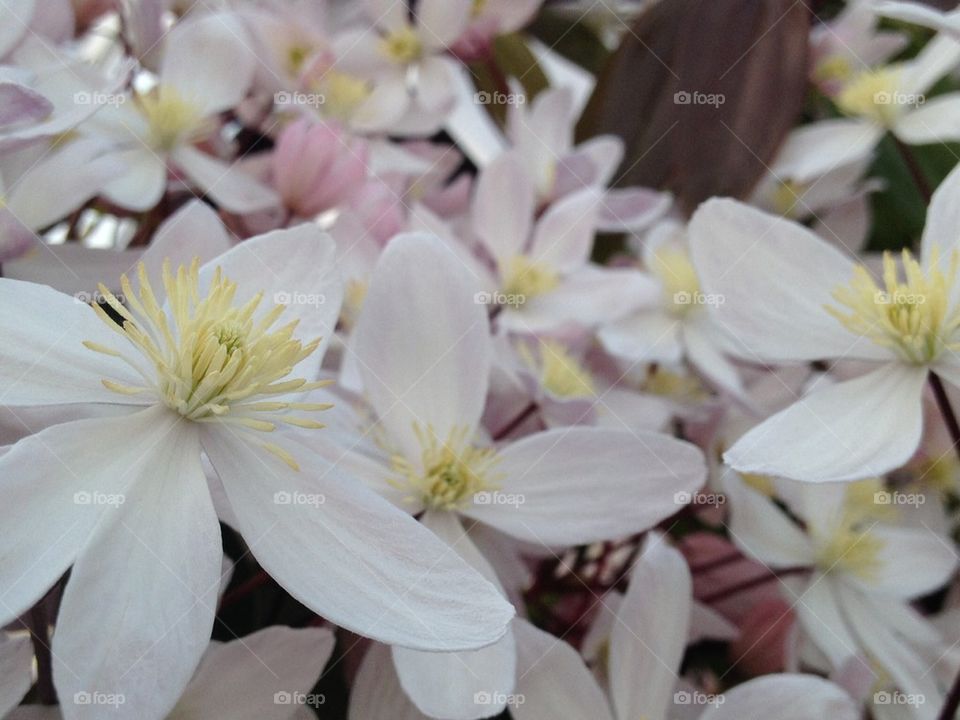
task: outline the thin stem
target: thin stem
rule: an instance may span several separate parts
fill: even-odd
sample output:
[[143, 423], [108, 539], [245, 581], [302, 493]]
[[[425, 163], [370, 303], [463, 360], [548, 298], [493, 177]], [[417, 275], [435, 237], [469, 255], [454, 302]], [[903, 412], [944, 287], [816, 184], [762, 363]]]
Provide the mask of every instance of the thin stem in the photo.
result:
[[914, 182], [917, 188], [923, 197], [928, 206], [932, 197], [932, 188], [925, 174], [916, 159], [911, 149], [899, 139], [893, 136], [894, 143], [901, 157], [907, 166]]
[[811, 568], [798, 566], [784, 569], [777, 572], [772, 571], [707, 595], [698, 599], [700, 603], [706, 605], [727, 599], [740, 593], [766, 584], [775, 580], [778, 580], [786, 576], [809, 572]]
[[950, 434], [954, 449], [960, 460], [960, 425], [951, 405], [945, 388], [940, 377], [933, 372], [929, 372], [929, 383], [931, 388], [939, 410]]
[[29, 612], [27, 622], [30, 633], [38, 668], [37, 691], [39, 702], [44, 705], [57, 705], [56, 691], [52, 680], [52, 659], [49, 644], [49, 633], [47, 615], [44, 598], [37, 603]]

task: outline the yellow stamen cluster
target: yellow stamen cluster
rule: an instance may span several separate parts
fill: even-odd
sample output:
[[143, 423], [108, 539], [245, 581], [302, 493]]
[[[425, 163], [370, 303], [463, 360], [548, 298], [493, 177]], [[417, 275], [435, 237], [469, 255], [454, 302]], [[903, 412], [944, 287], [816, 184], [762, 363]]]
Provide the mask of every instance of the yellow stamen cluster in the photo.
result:
[[421, 501], [426, 508], [434, 510], [455, 510], [470, 504], [477, 493], [495, 490], [496, 478], [492, 471], [498, 460], [493, 448], [480, 448], [473, 446], [467, 428], [454, 428], [445, 440], [438, 438], [432, 427], [422, 428], [415, 424], [414, 430], [421, 447], [421, 457], [418, 463], [398, 454], [391, 457], [391, 469], [397, 475], [389, 481], [393, 486], [412, 491], [411, 501]]
[[174, 87], [163, 85], [146, 94], [137, 97], [137, 104], [148, 125], [149, 135], [148, 141], [155, 150], [169, 151], [182, 144], [195, 142], [212, 133], [213, 126], [203, 114], [197, 103], [185, 98]]
[[885, 542], [870, 531], [878, 521], [891, 519], [891, 507], [877, 502], [877, 494], [882, 492], [883, 485], [880, 479], [868, 479], [852, 483], [847, 487], [842, 510], [827, 531], [821, 531], [813, 537], [817, 552], [816, 563], [824, 572], [842, 572], [854, 575], [868, 581], [874, 579], [881, 566], [880, 554]]
[[347, 73], [329, 69], [323, 76], [317, 88], [324, 96], [323, 109], [324, 113], [336, 119], [347, 122], [362, 103], [370, 96], [372, 89], [370, 82], [363, 78]]
[[528, 256], [524, 255], [518, 255], [511, 258], [505, 270], [502, 286], [503, 293], [527, 299], [548, 293], [557, 287], [560, 282], [559, 274], [544, 263], [538, 263]]
[[695, 299], [700, 293], [701, 288], [699, 278], [688, 253], [685, 249], [670, 245], [664, 245], [654, 253], [650, 269], [660, 280], [663, 286], [665, 302], [672, 312], [678, 315], [688, 314], [695, 306]]
[[788, 217], [796, 217], [802, 214], [804, 207], [801, 200], [807, 188], [801, 183], [791, 180], [786, 180], [777, 183], [772, 195], [772, 200], [773, 208], [781, 215]]
[[907, 249], [902, 254], [905, 282], [899, 280], [896, 263], [892, 254], [885, 253], [883, 261], [883, 288], [879, 287], [867, 269], [862, 266], [856, 267], [849, 286], [842, 286], [833, 291], [833, 298], [848, 311], [825, 305], [826, 310], [854, 334], [870, 338], [877, 344], [895, 350], [907, 363], [924, 364], [932, 362], [945, 350], [960, 350], [960, 345], [955, 338], [960, 322], [960, 310], [950, 305], [950, 292], [956, 278], [959, 255], [954, 251], [945, 270], [940, 265], [938, 252], [934, 251], [928, 267], [924, 269]]
[[590, 374], [561, 343], [551, 340], [542, 340], [540, 343], [538, 357], [535, 358], [529, 347], [524, 344], [520, 345], [518, 351], [521, 357], [530, 368], [538, 373], [541, 385], [545, 390], [557, 397], [564, 398], [577, 398], [592, 397], [595, 393], [594, 383]]
[[895, 66], [886, 66], [881, 68], [860, 72], [847, 82], [835, 99], [838, 108], [847, 115], [869, 118], [885, 126], [889, 126], [902, 113], [903, 101], [907, 96], [900, 92], [900, 69]]
[[392, 30], [381, 39], [381, 48], [383, 52], [389, 59], [398, 64], [405, 65], [412, 63], [420, 59], [423, 54], [423, 44], [415, 29], [409, 26], [405, 26]]
[[[329, 404], [267, 400], [267, 398], [316, 389], [329, 383], [286, 378], [297, 364], [318, 349], [320, 338], [304, 344], [292, 337], [299, 321], [274, 328], [286, 306], [277, 305], [255, 318], [264, 297], [261, 292], [240, 307], [234, 305], [237, 285], [224, 277], [218, 267], [206, 295], [200, 295], [199, 262], [196, 258], [189, 268], [181, 266], [174, 275], [166, 261], [161, 274], [169, 306], [168, 310], [159, 305], [142, 262], [138, 267], [139, 293], [134, 290], [126, 275], [120, 279], [126, 306], [101, 284], [99, 289], [109, 307], [123, 320], [120, 327], [98, 304], [93, 307], [103, 321], [137, 349], [153, 365], [150, 373], [115, 349], [88, 341], [83, 343], [88, 349], [125, 360], [144, 379], [144, 386], [128, 386], [104, 378], [103, 385], [114, 392], [128, 395], [154, 393], [161, 402], [185, 418], [197, 422], [223, 422], [251, 430], [271, 432], [281, 423], [311, 429], [324, 427], [314, 419], [289, 414], [289, 411], [312, 412], [329, 409]], [[286, 451], [271, 443], [261, 444], [296, 469], [296, 463]]]
[[817, 64], [814, 70], [814, 79], [820, 82], [843, 82], [848, 80], [853, 76], [854, 70], [850, 61], [847, 57], [838, 54], [827, 57]]

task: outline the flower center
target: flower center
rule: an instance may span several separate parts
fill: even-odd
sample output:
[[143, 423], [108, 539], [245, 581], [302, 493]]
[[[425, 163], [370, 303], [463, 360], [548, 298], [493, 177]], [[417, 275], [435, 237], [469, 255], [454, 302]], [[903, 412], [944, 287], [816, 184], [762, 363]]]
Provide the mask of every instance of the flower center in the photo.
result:
[[405, 26], [391, 31], [384, 36], [381, 41], [381, 49], [390, 60], [401, 65], [406, 65], [420, 59], [423, 54], [423, 45], [417, 32], [411, 26]]
[[138, 97], [137, 102], [141, 113], [147, 121], [150, 145], [158, 150], [169, 151], [182, 144], [199, 140], [210, 133], [214, 127], [203, 115], [198, 105], [182, 97], [175, 88], [162, 84], [152, 92]]
[[504, 294], [511, 295], [526, 299], [545, 294], [556, 288], [560, 281], [559, 274], [544, 263], [539, 263], [524, 255], [515, 255], [508, 263], [502, 284]]
[[325, 113], [335, 118], [345, 122], [349, 120], [355, 111], [370, 95], [372, 90], [369, 81], [354, 75], [334, 70], [328, 70], [324, 76], [320, 85], [320, 89], [324, 96], [323, 108]]
[[777, 183], [772, 195], [772, 200], [773, 208], [781, 215], [787, 217], [795, 217], [801, 214], [799, 211], [803, 209], [801, 199], [807, 188], [803, 184], [793, 180], [786, 180]]
[[846, 114], [868, 118], [886, 126], [890, 125], [900, 114], [903, 108], [910, 104], [907, 96], [899, 91], [900, 83], [900, 69], [894, 66], [888, 66], [860, 72], [847, 82], [836, 97], [836, 103], [839, 109]]
[[819, 82], [844, 82], [850, 79], [853, 75], [854, 70], [849, 60], [845, 56], [838, 54], [834, 54], [823, 59], [816, 67], [814, 71], [814, 78]]
[[532, 369], [539, 372], [539, 377], [542, 387], [555, 396], [563, 398], [577, 398], [592, 397], [595, 393], [593, 380], [590, 374], [560, 343], [550, 340], [540, 341], [539, 357], [535, 358], [527, 345], [523, 344], [519, 345], [519, 354], [526, 364]]
[[688, 253], [683, 249], [664, 245], [654, 253], [650, 269], [659, 279], [663, 285], [664, 299], [669, 310], [678, 316], [686, 315], [697, 303], [700, 292], [700, 281]]
[[[287, 378], [295, 365], [318, 349], [320, 338], [305, 345], [292, 337], [299, 321], [275, 327], [286, 306], [276, 305], [257, 319], [253, 318], [263, 299], [262, 292], [240, 307], [233, 304], [237, 285], [224, 277], [218, 267], [205, 296], [199, 295], [199, 259], [195, 259], [189, 269], [181, 266], [174, 276], [167, 261], [163, 267], [163, 283], [167, 294], [169, 310], [159, 306], [142, 262], [138, 265], [139, 293], [135, 293], [126, 275], [120, 279], [126, 307], [102, 283], [99, 288], [107, 304], [122, 318], [122, 328], [97, 304], [93, 308], [109, 327], [123, 336], [154, 368], [149, 372], [114, 349], [85, 340], [84, 345], [90, 350], [123, 359], [144, 378], [144, 386], [128, 386], [105, 378], [102, 385], [115, 392], [127, 395], [154, 392], [161, 402], [185, 418], [197, 422], [222, 422], [269, 433], [280, 423], [317, 430], [324, 426], [314, 419], [289, 414], [289, 411], [313, 412], [329, 409], [329, 404], [267, 400], [277, 395], [314, 390], [329, 383]], [[296, 469], [296, 464], [285, 450], [270, 443], [261, 444]]]
[[865, 267], [857, 266], [849, 286], [839, 286], [831, 296], [848, 311], [828, 306], [824, 308], [853, 333], [869, 338], [879, 345], [893, 349], [907, 362], [920, 365], [932, 362], [946, 349], [957, 350], [960, 346], [953, 338], [960, 324], [960, 309], [950, 306], [950, 292], [956, 277], [959, 257], [956, 251], [952, 252], [946, 272], [940, 267], [939, 254], [935, 249], [928, 267], [925, 271], [906, 248], [901, 255], [906, 282], [900, 282], [894, 257], [889, 251], [883, 255], [883, 288], [879, 287]]
[[389, 481], [396, 487], [412, 490], [411, 500], [420, 500], [427, 509], [440, 510], [455, 510], [470, 504], [477, 493], [497, 489], [492, 483], [496, 479], [491, 471], [498, 461], [493, 448], [479, 448], [472, 445], [466, 428], [454, 428], [445, 440], [439, 439], [432, 427], [428, 426], [425, 430], [418, 425], [413, 426], [421, 448], [420, 462], [413, 462], [398, 454], [391, 457], [391, 468], [397, 477]]

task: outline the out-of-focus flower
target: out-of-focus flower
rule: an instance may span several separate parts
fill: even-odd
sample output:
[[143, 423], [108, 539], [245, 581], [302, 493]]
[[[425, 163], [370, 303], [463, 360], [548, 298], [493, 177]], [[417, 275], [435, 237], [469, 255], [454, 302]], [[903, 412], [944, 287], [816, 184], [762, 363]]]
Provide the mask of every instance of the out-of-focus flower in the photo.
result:
[[838, 358], [878, 363], [876, 369], [855, 379], [819, 387], [745, 434], [724, 456], [728, 463], [740, 471], [812, 481], [849, 480], [881, 475], [904, 464], [918, 448], [922, 427], [922, 388], [930, 370], [954, 384], [960, 383], [960, 283], [957, 276], [960, 264], [955, 217], [960, 188], [960, 170], [954, 170], [938, 189], [930, 206], [919, 260], [906, 250], [902, 254], [903, 278], [892, 253], [885, 256], [882, 280], [878, 282], [869, 271], [802, 226], [730, 200], [710, 200], [697, 211], [690, 227], [694, 263], [706, 291], [723, 297], [725, 302], [710, 310], [735, 341], [731, 347], [747, 361], [791, 363]]
[[323, 123], [314, 123], [301, 119], [286, 127], [278, 138], [271, 164], [273, 183], [285, 207], [301, 218], [313, 217], [344, 203], [360, 190], [366, 178], [368, 170], [368, 151], [365, 142], [351, 138], [334, 126]]

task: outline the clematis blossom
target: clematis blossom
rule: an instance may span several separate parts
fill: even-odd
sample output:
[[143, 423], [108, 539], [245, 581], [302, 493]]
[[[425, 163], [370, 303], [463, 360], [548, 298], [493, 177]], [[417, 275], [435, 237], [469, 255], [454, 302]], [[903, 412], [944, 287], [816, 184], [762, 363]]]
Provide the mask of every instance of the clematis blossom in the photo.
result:
[[[0, 454], [0, 504], [4, 537], [0, 554], [0, 625], [10, 622], [28, 609], [72, 567], [60, 607], [52, 645], [54, 679], [67, 720], [99, 717], [100, 708], [74, 700], [86, 692], [123, 694], [128, 701], [116, 709], [117, 718], [162, 718], [172, 709], [205, 650], [213, 622], [221, 573], [220, 528], [200, 456], [205, 455], [221, 484], [235, 523], [255, 558], [293, 597], [338, 625], [388, 642], [429, 650], [463, 650], [483, 646], [500, 638], [513, 611], [492, 588], [420, 525], [295, 441], [293, 434], [321, 429], [318, 414], [329, 406], [314, 399], [321, 357], [335, 325], [341, 298], [332, 240], [310, 224], [250, 239], [201, 266], [198, 259], [175, 269], [169, 259], [146, 258], [137, 266], [136, 283], [121, 279], [123, 303], [103, 284], [99, 289], [121, 326], [100, 306], [91, 307], [45, 286], [0, 279], [4, 345], [0, 350], [0, 403], [16, 414], [18, 408], [48, 407], [43, 427]], [[174, 261], [191, 250], [190, 237], [207, 238], [224, 232], [213, 212], [191, 204], [163, 227]]]

